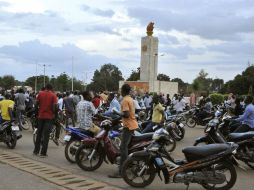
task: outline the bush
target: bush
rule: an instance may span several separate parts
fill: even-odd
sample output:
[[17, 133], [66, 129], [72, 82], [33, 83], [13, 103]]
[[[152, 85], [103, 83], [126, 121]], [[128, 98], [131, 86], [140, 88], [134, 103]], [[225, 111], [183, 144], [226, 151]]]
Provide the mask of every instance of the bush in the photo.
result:
[[213, 104], [214, 105], [222, 104], [224, 100], [224, 96], [222, 94], [214, 93], [215, 94], [210, 94], [210, 97]]

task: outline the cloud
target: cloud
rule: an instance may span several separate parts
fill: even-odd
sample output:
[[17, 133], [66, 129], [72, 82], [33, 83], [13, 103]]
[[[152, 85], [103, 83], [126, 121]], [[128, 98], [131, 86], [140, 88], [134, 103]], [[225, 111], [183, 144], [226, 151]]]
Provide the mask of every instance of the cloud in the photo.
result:
[[6, 7], [10, 6], [10, 3], [6, 2], [0, 1], [0, 9], [2, 7]]
[[110, 10], [106, 10], [96, 9], [93, 11], [94, 14], [99, 16], [106, 17], [112, 17], [114, 15], [114, 11]]
[[[35, 40], [31, 41], [22, 42], [17, 46], [12, 45], [10, 46], [2, 46], [0, 49], [0, 59], [8, 59], [19, 64], [27, 64], [34, 65], [36, 61], [41, 64], [52, 65], [49, 69], [52, 73], [59, 74], [63, 72], [66, 72], [70, 74], [71, 70], [71, 65], [72, 55], [74, 58], [75, 72], [77, 76], [81, 78], [84, 76], [84, 72], [89, 70], [89, 71], [93, 70], [98, 69], [101, 65], [110, 61], [109, 59], [103, 56], [99, 55], [90, 55], [83, 50], [79, 48], [73, 44], [64, 44], [59, 47], [54, 47], [50, 45], [46, 44], [42, 44], [39, 40]], [[29, 66], [25, 73], [30, 75]], [[15, 72], [11, 67], [9, 70]], [[19, 73], [19, 78], [21, 74], [23, 73]]]
[[[254, 1], [233, 1], [229, 3], [226, 1], [221, 1], [217, 0], [213, 1], [196, 1], [192, 0], [188, 1], [169, 1], [158, 0], [156, 9], [150, 4], [155, 4], [155, 1], [150, 1], [141, 6], [130, 5], [128, 8], [128, 15], [141, 21], [141, 25], [147, 25], [148, 22], [153, 21], [155, 22], [155, 27], [165, 31], [176, 30], [196, 35], [202, 36], [203, 38], [228, 40], [237, 39], [239, 33], [248, 33], [254, 31], [254, 10]], [[241, 6], [239, 2], [243, 4]]]
[[81, 4], [81, 10], [86, 12], [88, 11], [94, 14], [95, 15], [103, 17], [112, 17], [115, 13], [113, 10], [109, 9], [105, 9], [93, 8], [87, 5], [83, 4], [82, 6]]

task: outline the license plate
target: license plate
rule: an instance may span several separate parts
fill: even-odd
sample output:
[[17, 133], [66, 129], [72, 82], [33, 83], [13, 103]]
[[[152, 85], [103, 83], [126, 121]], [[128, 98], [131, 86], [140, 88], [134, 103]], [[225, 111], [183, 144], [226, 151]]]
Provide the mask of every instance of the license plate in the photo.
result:
[[64, 137], [64, 141], [68, 141], [66, 142], [70, 141], [71, 137], [70, 135], [65, 135]]
[[12, 126], [12, 130], [15, 131], [19, 131], [19, 126]]
[[179, 125], [182, 129], [184, 126], [184, 124], [180, 123]]
[[164, 165], [164, 161], [160, 158], [155, 158], [156, 162], [158, 165], [159, 166], [163, 166]]

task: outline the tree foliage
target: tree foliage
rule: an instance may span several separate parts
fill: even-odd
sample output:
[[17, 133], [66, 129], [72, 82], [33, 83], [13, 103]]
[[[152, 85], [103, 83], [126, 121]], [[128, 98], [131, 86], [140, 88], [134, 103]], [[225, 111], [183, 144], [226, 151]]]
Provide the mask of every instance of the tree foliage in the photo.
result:
[[87, 87], [88, 90], [92, 90], [97, 92], [100, 91], [106, 91], [104, 90], [111, 91], [118, 91], [119, 87], [119, 81], [124, 79], [122, 76], [122, 74], [118, 67], [114, 66], [116, 65], [108, 64], [104, 64], [100, 69], [95, 71], [94, 74], [92, 81]]
[[10, 75], [4, 75], [4, 76], [0, 78], [0, 84], [3, 88], [7, 90], [8, 89], [10, 89], [16, 85], [16, 82], [14, 76]]
[[238, 74], [234, 79], [229, 81], [226, 83], [225, 84], [221, 91], [223, 93], [232, 93], [240, 95], [244, 95], [249, 94], [253, 95], [253, 90], [252, 90], [254, 86], [254, 66], [252, 65], [242, 72], [242, 74]]
[[140, 67], [138, 67], [137, 70], [132, 70], [132, 72], [128, 79], [126, 80], [129, 81], [136, 81], [140, 80]]
[[158, 73], [157, 80], [162, 81], [170, 81], [170, 77], [168, 75], [160, 73], [159, 75]]

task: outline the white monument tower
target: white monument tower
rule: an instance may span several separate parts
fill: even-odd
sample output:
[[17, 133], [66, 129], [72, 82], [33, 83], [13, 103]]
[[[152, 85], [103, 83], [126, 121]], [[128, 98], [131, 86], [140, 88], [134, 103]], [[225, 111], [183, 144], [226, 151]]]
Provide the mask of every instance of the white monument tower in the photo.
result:
[[168, 93], [172, 96], [174, 94], [178, 92], [178, 83], [176, 82], [160, 81], [157, 80], [158, 70], [158, 47], [159, 41], [157, 37], [152, 37], [154, 27], [154, 23], [150, 22], [147, 27], [147, 36], [141, 38], [141, 51], [140, 72], [140, 80], [138, 81], [120, 81], [119, 84], [119, 89], [125, 83], [127, 83], [132, 86], [135, 89], [133, 90], [142, 89], [149, 92], [163, 93], [166, 94]]

